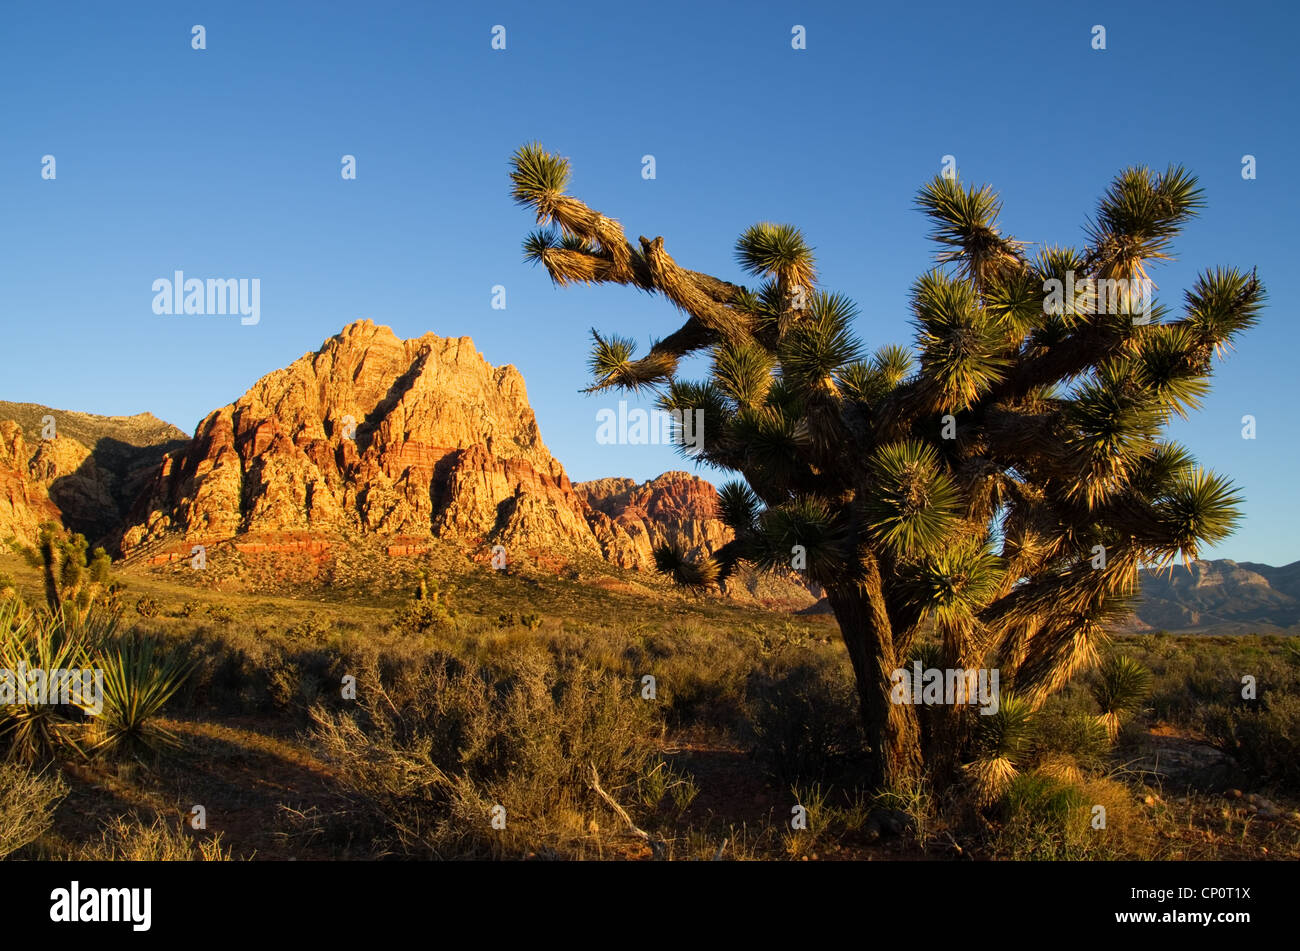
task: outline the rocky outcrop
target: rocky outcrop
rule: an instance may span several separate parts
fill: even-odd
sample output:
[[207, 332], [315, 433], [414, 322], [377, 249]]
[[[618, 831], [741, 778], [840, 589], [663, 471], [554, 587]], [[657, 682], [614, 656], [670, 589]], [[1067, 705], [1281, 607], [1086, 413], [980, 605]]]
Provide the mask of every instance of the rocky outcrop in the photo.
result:
[[0, 542], [9, 537], [26, 546], [34, 543], [40, 523], [53, 520], [98, 542], [122, 530], [124, 515], [168, 447], [183, 445], [183, 433], [150, 415], [108, 417], [53, 409], [35, 404], [0, 402]]
[[604, 558], [623, 567], [649, 567], [650, 558], [613, 519], [587, 505], [544, 445], [519, 372], [512, 366], [494, 367], [478, 354], [469, 338], [444, 338], [431, 334], [401, 341], [389, 328], [360, 320], [292, 364], [261, 379], [241, 399], [210, 414], [199, 425], [190, 445], [164, 458], [150, 487], [136, 506], [121, 542], [126, 552], [172, 537], [207, 538], [273, 532], [358, 532], [404, 537], [391, 551], [418, 550], [409, 537], [441, 536], [526, 550], [561, 550]]
[[642, 560], [652, 561], [654, 549], [663, 544], [677, 544], [696, 557], [711, 553], [732, 539], [732, 532], [719, 518], [716, 491], [710, 483], [686, 472], [672, 471], [643, 483], [621, 478], [610, 478], [577, 483], [574, 488], [593, 508], [609, 516], [633, 541]]
[[59, 521], [61, 514], [48, 495], [48, 483], [33, 477], [30, 464], [35, 453], [29, 448], [21, 426], [12, 420], [2, 420], [0, 424], [0, 545], [5, 539], [12, 538], [22, 545], [34, 544], [40, 524], [47, 521]]
[[[622, 478], [609, 478], [576, 483], [574, 488], [595, 510], [609, 517], [636, 545], [636, 561], [653, 563], [653, 550], [663, 544], [679, 545], [692, 558], [713, 553], [733, 538], [733, 532], [720, 518], [717, 492], [711, 483], [685, 472], [671, 471], [642, 483]], [[814, 604], [821, 591], [814, 594], [806, 580], [797, 572], [760, 572], [743, 561], [724, 586], [728, 597], [781, 610], [801, 610]]]

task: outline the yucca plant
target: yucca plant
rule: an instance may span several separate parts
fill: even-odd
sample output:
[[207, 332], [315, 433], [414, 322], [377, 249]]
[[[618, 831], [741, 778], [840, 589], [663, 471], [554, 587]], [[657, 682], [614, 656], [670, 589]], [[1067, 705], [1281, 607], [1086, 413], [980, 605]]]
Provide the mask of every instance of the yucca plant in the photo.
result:
[[0, 742], [6, 745], [9, 758], [26, 763], [45, 763], [65, 752], [81, 754], [80, 738], [84, 730], [84, 719], [76, 706], [49, 702], [51, 698], [39, 696], [38, 683], [29, 678], [34, 674], [45, 680], [55, 670], [81, 670], [90, 666], [83, 642], [60, 619], [31, 610], [14, 598], [0, 606], [0, 674], [5, 680], [0, 692]]
[[102, 653], [97, 662], [104, 670], [103, 708], [94, 721], [89, 752], [142, 759], [161, 750], [178, 746], [179, 742], [174, 733], [159, 725], [155, 720], [169, 699], [182, 687], [191, 670], [191, 664], [178, 652], [166, 648], [154, 638], [133, 634], [122, 639], [117, 646]]
[[1114, 742], [1118, 735], [1123, 719], [1140, 710], [1152, 690], [1153, 680], [1151, 672], [1138, 662], [1124, 655], [1110, 655], [1101, 665], [1090, 687], [1092, 695], [1102, 712], [1097, 718], [1098, 723], [1103, 726], [1110, 741]]
[[1031, 735], [1033, 711], [1029, 703], [1008, 692], [1000, 695], [997, 713], [979, 716], [974, 742], [975, 759], [966, 765], [975, 799], [981, 805], [988, 805], [998, 800], [1019, 774], [1018, 764], [1028, 744]]
[[691, 558], [678, 543], [660, 545], [654, 552], [657, 570], [669, 576], [678, 584], [686, 588], [701, 591], [716, 585], [721, 570], [715, 560], [707, 557]]
[[[661, 295], [688, 316], [680, 328], [638, 355], [634, 339], [595, 331], [591, 389], [653, 389], [663, 410], [703, 410], [705, 444], [694, 460], [744, 477], [721, 493], [721, 512], [736, 537], [706, 561], [661, 551], [658, 565], [686, 585], [724, 584], [739, 562], [801, 572], [827, 593], [854, 669], [864, 723], [882, 786], [912, 786], [926, 765], [940, 764], [940, 787], [977, 742], [969, 705], [942, 707], [924, 749], [915, 706], [891, 703], [891, 673], [909, 656], [920, 631], [935, 628], [945, 668], [993, 666], [1031, 709], [1099, 661], [1109, 626], [1128, 609], [1141, 566], [1191, 558], [1232, 532], [1241, 499], [1235, 489], [1164, 436], [1170, 419], [1194, 411], [1206, 393], [1214, 359], [1257, 322], [1266, 296], [1255, 272], [1217, 268], [1203, 272], [1185, 295], [1182, 315], [1171, 315], [1149, 294], [1148, 267], [1171, 256], [1174, 238], [1203, 204], [1195, 179], [1183, 168], [1124, 170], [1103, 193], [1081, 248], [1045, 246], [1035, 255], [1001, 229], [997, 193], [940, 176], [920, 188], [916, 203], [940, 249], [936, 264], [914, 283], [910, 305], [915, 334], [910, 346], [862, 347], [853, 303], [821, 286], [813, 249], [798, 227], [762, 222], [741, 233], [734, 254], [751, 287], [680, 266], [659, 237], [629, 240], [618, 222], [569, 195], [570, 162], [533, 142], [514, 153], [510, 173], [515, 201], [556, 232], [533, 233], [525, 242], [525, 258], [544, 267], [557, 285], [613, 283]], [[678, 367], [692, 354], [710, 356], [706, 380], [681, 379]]]

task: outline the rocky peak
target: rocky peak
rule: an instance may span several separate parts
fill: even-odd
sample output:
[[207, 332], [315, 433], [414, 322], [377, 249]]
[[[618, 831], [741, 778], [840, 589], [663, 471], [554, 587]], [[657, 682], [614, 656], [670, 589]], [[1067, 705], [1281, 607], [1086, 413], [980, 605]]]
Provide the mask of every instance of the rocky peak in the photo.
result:
[[609, 516], [631, 536], [646, 559], [651, 560], [654, 548], [666, 543], [680, 545], [693, 555], [711, 553], [731, 539], [732, 532], [719, 517], [716, 491], [710, 483], [686, 472], [671, 471], [642, 483], [622, 478], [609, 478], [577, 483], [574, 488], [593, 508]]
[[364, 319], [349, 325], [315, 351], [257, 381], [241, 398], [204, 418], [188, 448], [167, 455], [121, 540], [124, 551], [169, 538], [224, 538], [254, 533], [355, 531], [417, 537], [432, 534], [529, 549], [560, 548], [604, 557], [626, 568], [647, 566], [634, 542], [609, 517], [594, 511], [575, 493], [564, 470], [545, 447], [520, 374], [513, 366], [494, 367], [478, 353], [469, 337], [443, 338], [431, 333], [403, 341], [389, 328]]

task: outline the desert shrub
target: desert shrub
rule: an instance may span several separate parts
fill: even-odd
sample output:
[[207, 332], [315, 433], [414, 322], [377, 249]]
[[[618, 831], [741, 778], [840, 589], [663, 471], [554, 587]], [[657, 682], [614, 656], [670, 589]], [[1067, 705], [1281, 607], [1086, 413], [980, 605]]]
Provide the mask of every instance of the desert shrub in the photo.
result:
[[203, 603], [195, 600], [189, 600], [182, 604], [178, 612], [181, 617], [190, 618], [199, 616], [203, 610]]
[[[323, 753], [342, 767], [339, 773], [366, 805], [364, 819], [374, 824], [383, 846], [410, 856], [443, 858], [522, 855], [545, 848], [575, 857], [582, 853], [590, 822], [613, 815], [591, 787], [593, 766], [604, 789], [615, 794], [646, 773], [658, 729], [654, 705], [639, 700], [625, 680], [578, 665], [560, 664], [544, 651], [524, 649], [497, 667], [463, 662], [439, 650], [426, 653], [419, 663], [393, 663], [382, 655], [369, 658], [359, 669], [357, 711], [333, 714], [321, 706], [314, 708], [315, 734]], [[496, 806], [504, 807], [505, 828], [493, 829], [490, 818]]]
[[300, 640], [319, 642], [327, 638], [332, 632], [332, 627], [328, 620], [315, 614], [309, 614], [299, 619], [286, 630], [287, 637]]
[[41, 836], [51, 825], [55, 808], [68, 792], [68, 787], [57, 774], [36, 772], [17, 764], [0, 762], [0, 860]]
[[648, 767], [637, 781], [638, 799], [649, 809], [661, 812], [668, 812], [675, 817], [679, 817], [697, 797], [699, 789], [690, 773], [680, 771], [660, 757], [653, 765]]
[[1018, 775], [1009, 785], [1002, 799], [988, 844], [994, 858], [1021, 860], [1088, 860], [1157, 859], [1159, 847], [1153, 826], [1134, 800], [1132, 792], [1121, 783], [1102, 778], [1072, 782], [1040, 769]]
[[1017, 774], [1008, 784], [1001, 801], [1001, 827], [994, 843], [994, 852], [1004, 858], [1046, 860], [1080, 858], [1077, 852], [1088, 824], [1083, 793], [1078, 786], [1039, 772]]
[[1277, 783], [1292, 791], [1300, 791], [1300, 696], [1273, 691], [1268, 694], [1256, 708], [1237, 707], [1227, 711], [1220, 721], [1222, 725], [1217, 738], [1250, 776], [1260, 781]]
[[669, 723], [675, 727], [703, 724], [730, 727], [743, 717], [746, 679], [755, 662], [735, 641], [690, 625], [678, 625], [671, 629], [638, 637], [623, 650], [622, 664], [638, 684], [645, 675], [655, 676], [657, 699], [666, 709]]
[[393, 627], [398, 632], [411, 635], [424, 634], [436, 629], [452, 626], [453, 622], [452, 615], [445, 606], [434, 600], [418, 599], [405, 604], [394, 612]]
[[1034, 715], [1030, 743], [1034, 754], [1041, 759], [1067, 757], [1081, 770], [1094, 772], [1105, 768], [1110, 758], [1110, 742], [1105, 725], [1096, 717], [1064, 706], [1050, 703]]
[[845, 778], [848, 771], [862, 762], [865, 740], [861, 731], [856, 692], [851, 676], [839, 665], [808, 662], [774, 673], [757, 673], [750, 679], [748, 717], [759, 758], [770, 773], [782, 783], [791, 785], [815, 781], [830, 782]]
[[250, 714], [295, 712], [307, 723], [307, 709], [339, 684], [345, 663], [339, 651], [316, 641], [272, 633], [259, 636], [243, 630], [233, 630], [221, 637], [213, 637], [202, 631], [191, 634], [183, 643], [183, 650], [191, 659], [194, 671], [176, 698], [187, 710], [210, 706], [224, 711]]
[[135, 816], [118, 816], [104, 824], [100, 838], [81, 845], [70, 858], [79, 861], [231, 861], [230, 851], [222, 847], [220, 832], [204, 839], [185, 832], [184, 822], [173, 824], [166, 821], [160, 816], [148, 825]]
[[218, 625], [230, 625], [234, 620], [234, 612], [228, 607], [224, 605], [209, 605], [206, 614]]
[[154, 618], [160, 613], [161, 607], [158, 601], [151, 596], [145, 595], [139, 598], [135, 605], [135, 609], [136, 613], [145, 618]]

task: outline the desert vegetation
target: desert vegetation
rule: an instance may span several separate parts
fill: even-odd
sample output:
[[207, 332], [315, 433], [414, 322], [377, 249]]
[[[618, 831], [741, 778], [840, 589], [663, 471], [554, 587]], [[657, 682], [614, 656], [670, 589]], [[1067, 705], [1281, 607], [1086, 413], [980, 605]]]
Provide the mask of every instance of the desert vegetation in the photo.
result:
[[[157, 615], [93, 611], [81, 628], [66, 632], [44, 605], [42, 571], [9, 556], [14, 589], [3, 614], [7, 643], [73, 643], [122, 678], [116, 742], [79, 710], [54, 710], [28, 742], [9, 720], [0, 741], [0, 846], [13, 858], [140, 858], [208, 860], [264, 858], [826, 860], [862, 858], [1051, 859], [1300, 857], [1293, 698], [1300, 687], [1300, 661], [1286, 637], [1121, 636], [1105, 649], [1099, 670], [1075, 678], [1038, 708], [1007, 701], [975, 731], [979, 757], [998, 771], [982, 799], [924, 782], [889, 789], [874, 783], [852, 670], [831, 617], [782, 615], [662, 588], [646, 594], [607, 590], [521, 568], [511, 577], [435, 562], [411, 567], [394, 600], [356, 603], [303, 590], [269, 605], [176, 585], [163, 573], [131, 575], [128, 590], [158, 602]], [[435, 581], [445, 616], [412, 626], [410, 606], [432, 602]], [[925, 631], [914, 652], [925, 663], [941, 647], [938, 632]], [[1258, 699], [1240, 700], [1241, 674], [1257, 678]], [[924, 734], [943, 725], [923, 706], [917, 726]], [[192, 826], [195, 805], [204, 806], [205, 828]], [[790, 824], [795, 805], [807, 815], [800, 829]], [[1105, 828], [1094, 828], [1097, 806], [1105, 808]]]

